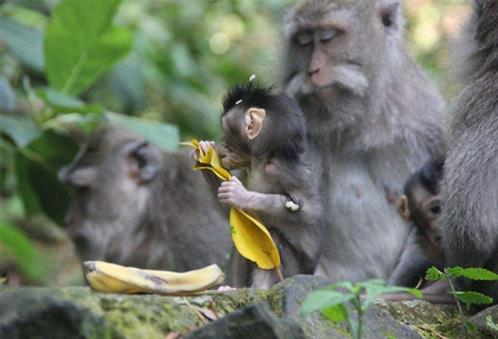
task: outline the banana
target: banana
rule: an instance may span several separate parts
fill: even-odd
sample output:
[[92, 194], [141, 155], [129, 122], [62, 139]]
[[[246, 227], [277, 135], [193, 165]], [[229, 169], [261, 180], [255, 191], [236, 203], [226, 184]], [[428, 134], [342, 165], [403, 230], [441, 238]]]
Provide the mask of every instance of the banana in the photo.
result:
[[211, 265], [201, 269], [180, 273], [176, 272], [140, 269], [132, 267], [127, 267], [102, 261], [87, 261], [83, 263], [86, 279], [91, 288], [97, 291], [108, 293], [123, 293], [127, 294], [142, 293], [152, 293], [170, 295], [177, 295], [190, 294], [204, 290], [220, 284], [224, 281], [224, 275], [220, 268], [216, 265]]

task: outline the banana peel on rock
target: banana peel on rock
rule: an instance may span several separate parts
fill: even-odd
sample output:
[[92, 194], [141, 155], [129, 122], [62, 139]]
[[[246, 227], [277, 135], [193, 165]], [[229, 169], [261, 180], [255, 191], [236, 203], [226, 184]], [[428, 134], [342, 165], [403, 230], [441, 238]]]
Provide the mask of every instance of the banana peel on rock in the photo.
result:
[[[276, 246], [267, 228], [255, 217], [240, 209], [230, 208], [230, 224], [232, 228], [232, 239], [237, 250], [243, 257], [251, 261], [255, 262], [258, 267], [262, 269], [276, 269], [278, 273], [281, 264], [280, 257]], [[199, 157], [198, 162], [194, 167], [195, 170], [208, 170], [212, 172], [219, 178], [224, 181], [228, 181], [232, 177], [229, 171], [222, 167], [220, 158], [215, 149], [211, 146], [205, 154], [200, 146], [198, 141], [194, 139], [189, 142], [180, 143], [183, 145], [192, 147], [199, 152]], [[279, 273], [280, 278], [282, 273]]]
[[224, 281], [224, 275], [220, 268], [215, 264], [196, 270], [181, 273], [176, 272], [141, 269], [132, 267], [128, 267], [102, 261], [86, 261], [83, 265], [86, 279], [91, 288], [97, 291], [107, 293], [122, 293], [126, 294], [147, 293], [170, 295], [183, 295], [194, 294], [219, 285]]

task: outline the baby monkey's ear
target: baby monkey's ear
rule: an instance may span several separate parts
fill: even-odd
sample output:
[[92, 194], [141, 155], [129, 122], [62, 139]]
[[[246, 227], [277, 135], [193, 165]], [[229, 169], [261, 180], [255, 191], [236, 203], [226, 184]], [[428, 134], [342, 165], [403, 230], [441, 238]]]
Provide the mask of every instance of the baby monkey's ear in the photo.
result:
[[245, 114], [245, 131], [247, 136], [249, 140], [251, 140], [258, 136], [261, 131], [266, 114], [265, 109], [257, 108], [252, 107], [248, 109]]
[[410, 222], [411, 220], [410, 209], [409, 211], [407, 196], [403, 195], [398, 199], [396, 204], [397, 210], [400, 215], [406, 222]]

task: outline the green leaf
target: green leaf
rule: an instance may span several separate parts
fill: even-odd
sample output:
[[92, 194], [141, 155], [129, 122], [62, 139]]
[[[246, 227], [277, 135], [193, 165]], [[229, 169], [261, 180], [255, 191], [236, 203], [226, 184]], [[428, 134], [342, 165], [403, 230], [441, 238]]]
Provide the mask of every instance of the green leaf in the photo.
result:
[[338, 291], [321, 290], [321, 291], [312, 292], [306, 297], [302, 305], [301, 309], [301, 313], [304, 315], [308, 314], [317, 310], [321, 310], [338, 304], [342, 304], [352, 300], [355, 296], [349, 293], [342, 293]]
[[454, 292], [449, 292], [449, 293], [454, 295], [455, 296], [469, 308], [472, 305], [483, 305], [492, 304], [494, 300], [490, 297], [481, 293], [472, 291], [456, 291]]
[[446, 279], [446, 278], [445, 274], [435, 267], [434, 266], [430, 268], [429, 268], [426, 274], [426, 275], [425, 279], [429, 281], [435, 281], [439, 280]]
[[40, 263], [39, 256], [34, 246], [31, 242], [21, 231], [10, 225], [4, 220], [0, 218], [0, 248], [4, 248], [7, 252], [19, 266], [20, 270], [29, 278], [34, 281], [39, 281], [42, 272]]
[[70, 201], [70, 194], [65, 186], [58, 181], [57, 174], [59, 169], [64, 165], [70, 163], [79, 148], [69, 137], [58, 135], [51, 131], [46, 131], [38, 138], [25, 147], [18, 149], [15, 158], [16, 171], [18, 188], [26, 211], [30, 216], [42, 212], [60, 225], [64, 224], [63, 220]]
[[422, 291], [412, 288], [408, 288], [396, 286], [388, 286], [385, 282], [379, 283], [379, 281], [374, 281], [373, 283], [369, 283], [368, 281], [363, 283], [365, 291], [365, 298], [362, 304], [362, 309], [366, 310], [371, 303], [380, 295], [388, 293], [398, 293], [402, 292], [411, 294], [420, 299], [423, 295]]
[[10, 84], [10, 83], [6, 77], [3, 77], [0, 73], [0, 111], [7, 112], [11, 112], [15, 107], [16, 97], [15, 99], [15, 94]]
[[110, 122], [124, 128], [129, 129], [143, 136], [148, 140], [163, 149], [170, 150], [178, 149], [179, 139], [179, 132], [177, 127], [173, 125], [150, 120], [141, 119], [114, 113], [106, 113], [105, 116]]
[[24, 146], [41, 135], [41, 131], [32, 120], [27, 117], [21, 116], [14, 116], [0, 115], [0, 132], [4, 133], [10, 137], [18, 146]]
[[344, 321], [348, 319], [348, 311], [345, 305], [343, 304], [338, 304], [333, 306], [327, 307], [325, 308], [321, 311], [324, 318], [329, 320], [333, 322], [335, 324], [337, 324]]
[[454, 278], [464, 277], [468, 279], [482, 281], [480, 280], [487, 281], [491, 281], [498, 280], [498, 274], [483, 268], [471, 268], [454, 267], [450, 268], [447, 268], [447, 272]]
[[53, 118], [44, 122], [42, 126], [47, 129], [51, 129], [66, 135], [70, 132], [75, 130], [83, 132], [84, 135], [89, 135], [103, 122], [105, 118], [104, 114], [98, 113], [88, 113], [83, 115], [76, 113], [70, 113], [68, 114], [60, 115]]
[[116, 62], [130, 51], [132, 46], [132, 36], [130, 32], [122, 28], [112, 26], [112, 19], [120, 3], [120, 0], [90, 0], [82, 1], [62, 0], [53, 11], [52, 17], [46, 32], [45, 43], [46, 73], [51, 86], [65, 93], [79, 95], [84, 91], [113, 66]]
[[9, 53], [10, 53], [24, 65], [40, 74], [43, 73], [44, 67], [43, 42], [43, 34], [40, 30], [20, 24], [5, 17], [0, 17], [0, 42], [3, 42], [6, 46]]
[[66, 114], [71, 113], [78, 113], [82, 114], [95, 113], [99, 113], [103, 111], [102, 107], [100, 105], [94, 104], [89, 105], [75, 97], [59, 92], [52, 88], [45, 88], [37, 91], [37, 93], [48, 105], [54, 109], [56, 113], [62, 113]]

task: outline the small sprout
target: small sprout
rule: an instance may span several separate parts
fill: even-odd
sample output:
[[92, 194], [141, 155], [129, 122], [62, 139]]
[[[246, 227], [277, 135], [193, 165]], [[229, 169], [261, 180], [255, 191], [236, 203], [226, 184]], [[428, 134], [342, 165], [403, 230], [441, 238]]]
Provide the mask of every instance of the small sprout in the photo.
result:
[[256, 79], [256, 75], [254, 74], [252, 74], [249, 79], [249, 82], [251, 82], [255, 80]]
[[300, 209], [300, 205], [291, 200], [287, 200], [284, 205], [289, 211], [294, 212], [298, 211]]

